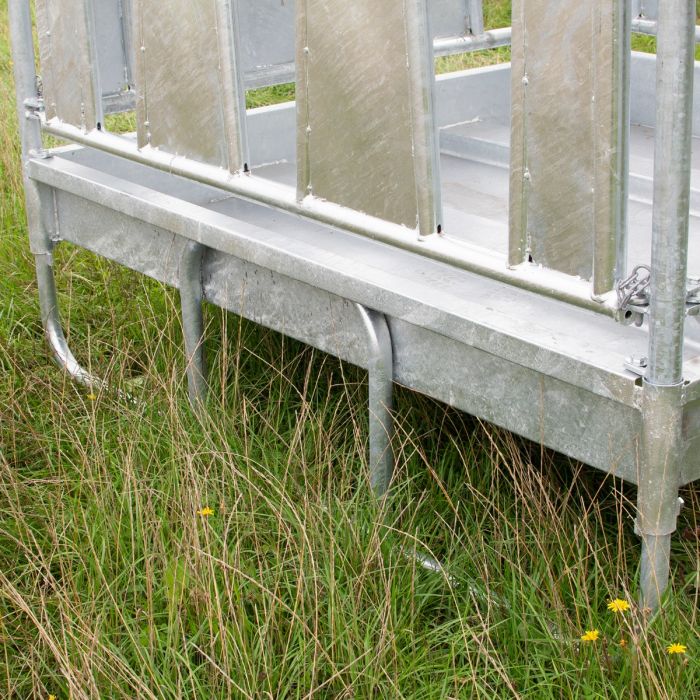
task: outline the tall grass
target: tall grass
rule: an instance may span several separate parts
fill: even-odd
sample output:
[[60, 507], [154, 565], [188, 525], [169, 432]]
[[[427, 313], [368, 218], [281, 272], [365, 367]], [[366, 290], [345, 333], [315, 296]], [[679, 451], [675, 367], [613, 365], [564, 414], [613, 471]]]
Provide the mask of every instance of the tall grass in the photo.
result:
[[[698, 488], [689, 488], [673, 553], [674, 586], [652, 628], [645, 628], [637, 607], [617, 618], [605, 608], [612, 596], [634, 601], [638, 543], [632, 531], [633, 488], [405, 390], [398, 390], [396, 494], [380, 505], [370, 497], [367, 483], [365, 377], [361, 371], [215, 309], [207, 308], [213, 391], [207, 415], [197, 420], [187, 406], [177, 295], [171, 290], [66, 245], [57, 248], [56, 271], [69, 339], [81, 362], [108, 379], [112, 389], [93, 395], [73, 385], [54, 367], [43, 342], [31, 258], [26, 241], [5, 18], [6, 0], [0, 0], [0, 168], [0, 300], [0, 698], [348, 698], [698, 698], [698, 512]], [[407, 553], [424, 552], [444, 561], [445, 575], [426, 572]], [[686, 656], [669, 656], [664, 647], [673, 641], [688, 645]], [[598, 642], [581, 642], [580, 635], [594, 627], [602, 633]]]

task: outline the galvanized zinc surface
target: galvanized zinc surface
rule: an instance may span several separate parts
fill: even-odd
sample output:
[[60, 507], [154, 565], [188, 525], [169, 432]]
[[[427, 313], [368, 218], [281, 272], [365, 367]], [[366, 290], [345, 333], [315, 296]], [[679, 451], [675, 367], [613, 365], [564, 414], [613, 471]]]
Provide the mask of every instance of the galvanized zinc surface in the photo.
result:
[[623, 159], [625, 133], [620, 127], [622, 75], [621, 18], [616, 3], [603, 0], [582, 3], [578, 0], [514, 0], [513, 11], [511, 185], [510, 208], [510, 264], [515, 265], [527, 260], [590, 280], [595, 275], [597, 293], [611, 289], [618, 252], [622, 247], [618, 225], [625, 180]]
[[405, 0], [389, 3], [361, 0], [351, 3], [335, 0], [300, 0], [298, 7], [297, 68], [298, 197], [302, 198], [310, 194], [415, 229], [427, 234], [435, 232], [439, 219], [436, 137], [434, 128], [431, 90], [433, 71], [426, 10], [423, 0]]
[[87, 130], [93, 129], [101, 119], [101, 110], [99, 106], [96, 63], [92, 42], [92, 21], [91, 4], [82, 0], [37, 0], [36, 8], [41, 67], [40, 72], [42, 80], [47, 119], [56, 118]]
[[[295, 56], [295, 22], [296, 0], [239, 0], [238, 5], [240, 28], [242, 61], [248, 85], [262, 85], [293, 80]], [[432, 37], [455, 37], [473, 33], [477, 34], [483, 31], [482, 0], [427, 0]], [[378, 1], [377, 5], [390, 5]]]
[[240, 73], [236, 71], [235, 20], [230, 0], [171, 0], [165, 8], [159, 0], [134, 0], [134, 36], [137, 60], [137, 110], [139, 147], [150, 146], [222, 167], [234, 172], [241, 170], [246, 162], [244, 128], [244, 97], [240, 82]]
[[125, 91], [127, 87], [133, 84], [132, 67], [131, 63], [132, 53], [130, 42], [131, 33], [129, 24], [131, 0], [92, 0], [94, 11], [94, 19], [95, 45], [100, 78], [100, 87], [102, 95], [107, 96], [117, 95]]

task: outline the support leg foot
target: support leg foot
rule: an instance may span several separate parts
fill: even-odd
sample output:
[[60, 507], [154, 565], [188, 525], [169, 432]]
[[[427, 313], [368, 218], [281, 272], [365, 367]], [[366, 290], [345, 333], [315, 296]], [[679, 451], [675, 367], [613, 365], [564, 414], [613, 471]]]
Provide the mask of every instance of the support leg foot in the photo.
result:
[[671, 535], [642, 535], [642, 542], [641, 571], [640, 578], [641, 601], [643, 608], [654, 610], [658, 607], [663, 593], [667, 588], [669, 580]]

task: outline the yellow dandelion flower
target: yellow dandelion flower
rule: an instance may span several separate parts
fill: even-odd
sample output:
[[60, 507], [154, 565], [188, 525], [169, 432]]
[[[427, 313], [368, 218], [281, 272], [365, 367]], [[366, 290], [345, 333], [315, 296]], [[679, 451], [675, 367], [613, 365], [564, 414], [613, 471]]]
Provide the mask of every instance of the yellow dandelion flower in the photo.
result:
[[56, 696], [52, 694], [51, 693], [48, 697], [48, 700], [56, 700]]
[[580, 637], [581, 641], [590, 642], [594, 642], [599, 639], [600, 634], [598, 629], [594, 629], [592, 630], [588, 630]]
[[687, 647], [684, 645], [676, 643], [671, 644], [667, 647], [667, 651], [669, 655], [678, 654], [685, 654], [687, 651]]
[[630, 605], [625, 599], [616, 598], [608, 603], [607, 608], [614, 613], [621, 613], [626, 611], [630, 609]]
[[210, 507], [207, 506], [197, 511], [198, 515], [202, 516], [203, 517], [208, 517], [214, 514], [214, 510]]
[[620, 639], [618, 644], [619, 646], [619, 647], [623, 648], [627, 647], [628, 643], [626, 639], [622, 638], [623, 639]]
[[97, 397], [96, 394], [92, 393], [91, 393], [87, 395], [87, 398], [91, 401], [95, 401]]

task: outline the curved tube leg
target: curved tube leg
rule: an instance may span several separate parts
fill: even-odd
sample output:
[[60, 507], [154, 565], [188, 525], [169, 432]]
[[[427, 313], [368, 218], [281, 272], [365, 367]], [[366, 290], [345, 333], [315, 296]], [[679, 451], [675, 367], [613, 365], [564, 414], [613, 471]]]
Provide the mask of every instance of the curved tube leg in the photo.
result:
[[179, 286], [186, 357], [189, 400], [195, 410], [199, 410], [205, 403], [208, 389], [204, 348], [204, 330], [202, 306], [203, 295], [202, 282], [202, 264], [205, 247], [193, 241], [188, 241], [181, 257]]
[[48, 343], [58, 364], [73, 380], [82, 385], [94, 388], [104, 387], [104, 382], [92, 375], [77, 362], [68, 345], [61, 325], [51, 253], [35, 254], [37, 280], [42, 320], [45, 334]]
[[384, 315], [366, 308], [360, 304], [356, 304], [366, 331], [367, 337], [369, 381], [369, 442], [370, 480], [372, 488], [378, 497], [384, 496], [388, 491], [393, 473], [394, 459], [391, 443], [393, 432], [393, 419], [391, 414], [393, 405], [393, 353], [390, 332]]

